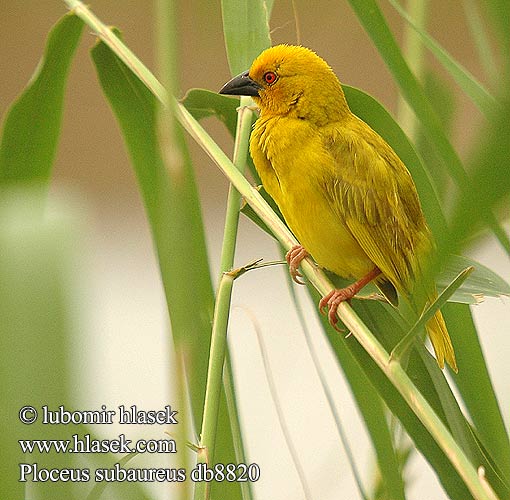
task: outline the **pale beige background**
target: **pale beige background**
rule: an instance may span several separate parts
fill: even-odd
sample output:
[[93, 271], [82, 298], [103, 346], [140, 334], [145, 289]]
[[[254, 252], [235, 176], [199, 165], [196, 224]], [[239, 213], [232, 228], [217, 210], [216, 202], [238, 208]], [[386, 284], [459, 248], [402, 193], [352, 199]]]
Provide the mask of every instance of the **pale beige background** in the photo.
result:
[[[159, 408], [172, 401], [167, 362], [169, 349], [164, 298], [139, 193], [116, 122], [101, 93], [87, 52], [95, 40], [87, 28], [71, 71], [63, 127], [51, 196], [72, 200], [79, 207], [83, 236], [80, 259], [81, 341], [76, 353], [77, 377], [77, 403], [88, 409], [104, 404], [135, 404], [143, 408]], [[268, 353], [282, 405], [314, 498], [325, 500], [358, 498], [345, 453], [340, 445], [289, 298], [281, 269], [272, 268], [249, 274], [236, 283], [230, 334], [249, 458], [262, 466], [262, 478], [254, 487], [258, 499], [286, 500], [303, 498], [296, 473], [290, 461], [271, 400], [250, 316], [255, 314], [268, 347]], [[345, 1], [297, 1], [302, 43], [314, 49], [329, 62], [343, 81], [366, 90], [396, 113], [396, 88], [384, 65]], [[0, 11], [0, 114], [20, 91], [39, 60], [48, 29], [66, 10], [59, 0], [1, 0]], [[182, 88], [199, 87], [217, 90], [230, 77], [223, 45], [219, 2], [181, 1], [180, 9]], [[508, 417], [509, 391], [510, 301], [489, 300], [474, 309], [484, 348], [504, 413]], [[92, 0], [90, 4], [100, 18], [123, 29], [126, 42], [149, 66], [154, 69], [152, 3], [144, 0]], [[217, 274], [227, 184], [210, 160], [191, 144], [201, 193], [213, 276]], [[328, 361], [323, 367], [336, 395], [336, 402], [358, 464], [367, 482], [372, 478], [373, 464], [368, 440], [349, 393], [321, 336], [315, 335], [315, 344]], [[482, 78], [473, 48], [464, 36], [465, 26], [460, 3], [433, 1], [430, 30], [465, 66]], [[237, 261], [240, 265], [260, 257], [271, 259], [278, 257], [273, 242], [244, 219], [241, 224]], [[433, 473], [419, 456], [414, 457], [409, 468], [410, 499], [445, 498]], [[464, 96], [456, 89], [458, 108], [454, 142], [464, 157], [482, 119]], [[296, 42], [291, 0], [277, 1], [271, 24], [274, 42]], [[496, 243], [490, 240], [472, 251], [479, 259], [506, 277], [510, 276], [510, 264]], [[222, 128], [210, 120], [206, 125], [229, 153], [232, 147]], [[402, 22], [389, 5], [382, 5], [397, 35], [401, 36]], [[147, 428], [133, 429], [132, 437], [147, 437]], [[159, 488], [157, 498], [169, 498], [169, 492]], [[120, 430], [100, 429], [109, 438]], [[312, 331], [320, 331], [310, 319]]]

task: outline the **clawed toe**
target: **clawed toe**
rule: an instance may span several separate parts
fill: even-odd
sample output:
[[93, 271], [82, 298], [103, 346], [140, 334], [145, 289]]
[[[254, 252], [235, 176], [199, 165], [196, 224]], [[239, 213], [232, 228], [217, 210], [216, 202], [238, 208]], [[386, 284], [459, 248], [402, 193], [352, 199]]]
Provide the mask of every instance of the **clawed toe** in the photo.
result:
[[337, 326], [338, 322], [337, 310], [340, 304], [345, 301], [349, 302], [354, 295], [350, 287], [333, 290], [321, 299], [319, 303], [319, 308], [322, 314], [328, 314], [328, 320], [332, 327], [339, 332], [343, 332], [344, 331]]
[[325, 314], [325, 309], [328, 308], [328, 318], [329, 322], [337, 331], [341, 331], [336, 327], [338, 320], [337, 311], [340, 304], [345, 301], [349, 302], [365, 285], [381, 274], [380, 269], [376, 267], [360, 279], [345, 288], [333, 290], [321, 299], [319, 303], [319, 308], [321, 313]]
[[306, 283], [300, 278], [302, 278], [302, 274], [296, 269], [294, 269], [290, 268], [290, 273], [293, 281], [297, 284], [301, 285], [305, 285]]
[[301, 261], [309, 255], [307, 251], [300, 245], [296, 245], [289, 250], [286, 255], [286, 260], [289, 266], [289, 271], [292, 278], [294, 282], [298, 284], [305, 285], [304, 281], [299, 278], [302, 278], [302, 274], [298, 270]]
[[333, 294], [334, 294], [335, 290], [333, 290], [319, 300], [319, 309], [322, 314], [326, 314], [326, 312], [329, 306], [329, 301]]

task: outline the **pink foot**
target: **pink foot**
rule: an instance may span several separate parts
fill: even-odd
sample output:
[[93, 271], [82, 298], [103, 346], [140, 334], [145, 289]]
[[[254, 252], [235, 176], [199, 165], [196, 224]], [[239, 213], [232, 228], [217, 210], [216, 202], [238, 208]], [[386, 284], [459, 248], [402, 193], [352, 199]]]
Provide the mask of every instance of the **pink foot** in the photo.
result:
[[329, 322], [337, 331], [341, 331], [337, 326], [338, 320], [337, 311], [340, 304], [345, 301], [349, 301], [367, 284], [381, 274], [381, 271], [376, 267], [359, 280], [342, 289], [334, 289], [321, 299], [319, 303], [319, 308], [321, 313], [325, 314], [325, 309], [328, 308], [328, 318]]
[[309, 255], [307, 251], [300, 245], [295, 245], [288, 251], [285, 257], [287, 262], [289, 266], [289, 271], [292, 278], [295, 283], [305, 285], [304, 281], [300, 279], [302, 276], [298, 269], [303, 259]]
[[351, 286], [341, 289], [334, 289], [321, 299], [319, 303], [319, 308], [322, 314], [326, 314], [326, 308], [327, 310], [328, 320], [331, 325], [336, 330], [341, 332], [342, 330], [337, 326], [338, 320], [337, 311], [340, 304], [345, 301], [349, 301], [356, 295], [357, 291]]

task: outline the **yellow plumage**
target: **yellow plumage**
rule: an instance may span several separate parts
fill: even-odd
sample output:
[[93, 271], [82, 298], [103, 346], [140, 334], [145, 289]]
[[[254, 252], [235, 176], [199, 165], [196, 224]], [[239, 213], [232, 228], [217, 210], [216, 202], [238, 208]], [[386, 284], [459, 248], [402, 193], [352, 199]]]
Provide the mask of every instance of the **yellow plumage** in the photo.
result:
[[[418, 313], [437, 296], [434, 286], [423, 283], [423, 265], [433, 246], [430, 233], [424, 218], [414, 183], [406, 167], [388, 144], [364, 122], [350, 112], [339, 81], [327, 63], [310, 50], [303, 47], [280, 45], [264, 51], [253, 63], [249, 71], [225, 85], [223, 93], [252, 95], [260, 110], [260, 116], [255, 124], [250, 143], [251, 155], [266, 190], [278, 205], [287, 223], [303, 247], [319, 265], [343, 277], [357, 280], [370, 275], [360, 286], [373, 278], [372, 274], [376, 269], [375, 281], [383, 291], [394, 288], [416, 308]], [[443, 368], [445, 359], [453, 369], [457, 370], [453, 348], [441, 313], [437, 312], [426, 326], [439, 364]]]

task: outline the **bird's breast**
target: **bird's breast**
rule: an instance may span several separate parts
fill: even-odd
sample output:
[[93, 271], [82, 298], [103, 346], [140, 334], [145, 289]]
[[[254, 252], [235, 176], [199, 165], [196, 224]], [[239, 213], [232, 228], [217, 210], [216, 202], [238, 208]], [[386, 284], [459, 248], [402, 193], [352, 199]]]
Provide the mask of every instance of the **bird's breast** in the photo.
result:
[[340, 276], [358, 278], [370, 271], [374, 267], [336, 211], [324, 187], [324, 180], [330, 176], [330, 171], [335, 168], [334, 160], [323, 146], [320, 135], [312, 126], [301, 120], [278, 118], [277, 119], [257, 121], [250, 142], [251, 154], [265, 189], [276, 202], [288, 225], [304, 248], [310, 253], [319, 265], [334, 272]]

